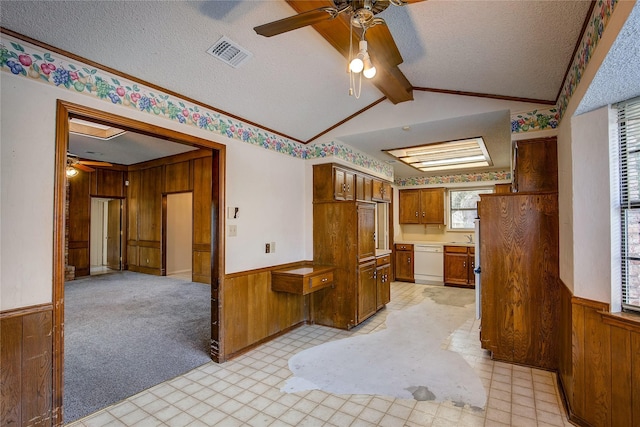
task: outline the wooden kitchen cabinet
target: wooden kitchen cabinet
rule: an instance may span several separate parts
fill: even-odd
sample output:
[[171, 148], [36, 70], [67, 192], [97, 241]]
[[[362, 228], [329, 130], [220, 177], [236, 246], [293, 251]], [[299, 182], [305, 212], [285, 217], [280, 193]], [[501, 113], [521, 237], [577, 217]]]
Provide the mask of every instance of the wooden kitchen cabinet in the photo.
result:
[[357, 323], [360, 323], [368, 318], [377, 311], [377, 290], [376, 267], [376, 263], [374, 259], [372, 261], [361, 263], [358, 269], [358, 287], [357, 291], [358, 298]]
[[444, 188], [431, 188], [427, 189], [399, 190], [399, 224], [425, 224], [444, 225]]
[[556, 137], [516, 141], [514, 148], [514, 167], [513, 192], [558, 192], [557, 153], [557, 141]]
[[559, 301], [560, 295], [558, 274], [559, 268], [558, 230], [559, 223], [557, 193], [513, 194], [482, 194], [479, 212], [481, 225], [480, 250], [482, 284], [481, 289], [481, 347], [490, 351], [494, 359], [552, 370], [558, 369], [557, 344]]
[[464, 246], [444, 246], [444, 282], [445, 286], [450, 286], [475, 288], [475, 276], [474, 272], [475, 266], [475, 248]]
[[324, 164], [319, 168], [314, 168], [313, 193], [314, 201], [346, 201], [355, 200], [355, 172], [332, 164]]
[[334, 196], [335, 200], [354, 200], [356, 188], [355, 187], [355, 174], [351, 171], [336, 167], [333, 169], [334, 173]]
[[356, 174], [356, 200], [361, 201], [372, 201], [373, 191], [373, 178], [360, 174]]
[[414, 252], [412, 244], [395, 244], [395, 279], [399, 281], [415, 282], [414, 273]]
[[313, 202], [345, 201], [390, 202], [392, 195], [392, 189], [390, 183], [371, 176], [334, 163], [327, 163], [325, 164], [315, 165], [313, 171]]
[[276, 270], [271, 272], [272, 280], [271, 285], [272, 291], [292, 293], [300, 295], [305, 295], [333, 285], [333, 276], [334, 268], [325, 266], [310, 266], [284, 270]]
[[377, 309], [383, 308], [386, 304], [390, 302], [390, 255], [384, 255], [376, 258], [376, 270], [377, 292]]
[[336, 267], [333, 274], [333, 286], [318, 290], [310, 295], [313, 320], [318, 324], [345, 329], [352, 328], [377, 311], [378, 305], [376, 268], [375, 227], [375, 219], [376, 203], [351, 200], [335, 200], [332, 183], [328, 190], [325, 179], [332, 179], [333, 164], [314, 165], [313, 243], [314, 254], [313, 258], [314, 264]]
[[383, 202], [387, 202], [391, 201], [391, 197], [392, 189], [391, 184], [388, 182], [382, 181], [378, 179], [373, 179], [373, 187], [372, 200], [377, 201]]
[[357, 227], [358, 239], [357, 237], [358, 247], [358, 259], [360, 263], [375, 257], [376, 246], [375, 243], [375, 204], [367, 203], [359, 203], [357, 206], [357, 216], [358, 222]]

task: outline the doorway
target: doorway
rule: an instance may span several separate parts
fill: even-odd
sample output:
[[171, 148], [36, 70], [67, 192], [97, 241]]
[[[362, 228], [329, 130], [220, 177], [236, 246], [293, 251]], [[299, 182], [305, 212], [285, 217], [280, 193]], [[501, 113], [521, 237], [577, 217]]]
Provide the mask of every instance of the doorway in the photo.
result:
[[[53, 372], [53, 413], [63, 414], [64, 354], [65, 272], [65, 222], [67, 153], [69, 145], [69, 122], [71, 117], [116, 127], [132, 132], [198, 148], [210, 150], [211, 154], [208, 161], [207, 179], [210, 183], [210, 190], [207, 194], [209, 198], [200, 201], [201, 206], [204, 201], [210, 225], [210, 243], [198, 245], [198, 250], [206, 253], [211, 262], [207, 264], [209, 272], [207, 278], [210, 296], [208, 300], [211, 316], [209, 351], [210, 358], [217, 362], [224, 362], [224, 353], [220, 338], [223, 334], [221, 330], [221, 287], [224, 283], [224, 240], [221, 232], [224, 228], [224, 217], [221, 213], [221, 208], [224, 204], [225, 146], [211, 141], [86, 107], [59, 100], [57, 106], [55, 165], [54, 212], [53, 289], [53, 350], [52, 354]], [[120, 260], [120, 256], [111, 259], [108, 243], [107, 246], [107, 266], [110, 259], [117, 262], [113, 265], [125, 270], [127, 265]], [[127, 229], [131, 227], [127, 217], [120, 214], [120, 228]], [[127, 252], [121, 241], [119, 251], [113, 250], [113, 254]], [[122, 200], [118, 202], [128, 207], [128, 202]], [[107, 217], [110, 209], [107, 203]], [[215, 300], [220, 304], [210, 304]], [[110, 228], [107, 224], [107, 236]]]
[[166, 248], [165, 252], [166, 256], [166, 276], [179, 277], [191, 281], [192, 277], [193, 205], [193, 194], [189, 192], [170, 194], [166, 195]]
[[118, 199], [108, 199], [92, 197], [91, 201], [90, 224], [90, 275], [96, 275], [121, 270], [122, 262], [121, 242], [122, 230], [122, 201]]

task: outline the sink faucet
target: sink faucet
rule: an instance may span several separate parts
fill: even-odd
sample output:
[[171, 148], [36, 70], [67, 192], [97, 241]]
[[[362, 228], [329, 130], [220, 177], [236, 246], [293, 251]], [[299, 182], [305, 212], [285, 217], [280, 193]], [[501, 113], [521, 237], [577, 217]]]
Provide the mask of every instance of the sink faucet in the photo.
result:
[[471, 234], [467, 235], [464, 236], [468, 239], [468, 243], [473, 243], [473, 235]]

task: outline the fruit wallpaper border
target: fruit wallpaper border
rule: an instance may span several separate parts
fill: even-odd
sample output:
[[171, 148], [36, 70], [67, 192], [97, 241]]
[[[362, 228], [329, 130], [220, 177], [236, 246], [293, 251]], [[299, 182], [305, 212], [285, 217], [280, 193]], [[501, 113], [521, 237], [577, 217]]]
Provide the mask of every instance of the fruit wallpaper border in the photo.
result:
[[581, 41], [571, 65], [570, 70], [564, 82], [556, 104], [560, 120], [566, 111], [570, 100], [582, 78], [593, 53], [599, 42], [619, 0], [597, 0]]
[[479, 173], [432, 176], [422, 176], [406, 178], [399, 178], [395, 179], [394, 184], [400, 187], [414, 186], [421, 185], [464, 183], [481, 182], [510, 181], [511, 179], [511, 171], [495, 171]]

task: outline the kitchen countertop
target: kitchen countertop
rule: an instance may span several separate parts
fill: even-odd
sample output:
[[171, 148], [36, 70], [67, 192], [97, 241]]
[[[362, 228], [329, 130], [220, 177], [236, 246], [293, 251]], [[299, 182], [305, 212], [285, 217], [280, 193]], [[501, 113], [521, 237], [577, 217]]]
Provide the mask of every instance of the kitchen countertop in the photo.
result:
[[376, 249], [376, 257], [387, 255], [392, 253], [392, 250], [390, 249]]
[[471, 243], [467, 242], [461, 242], [455, 241], [451, 242], [433, 241], [407, 241], [401, 240], [393, 242], [396, 244], [403, 244], [424, 245], [428, 245], [451, 246], [461, 246], [474, 247], [476, 242]]

